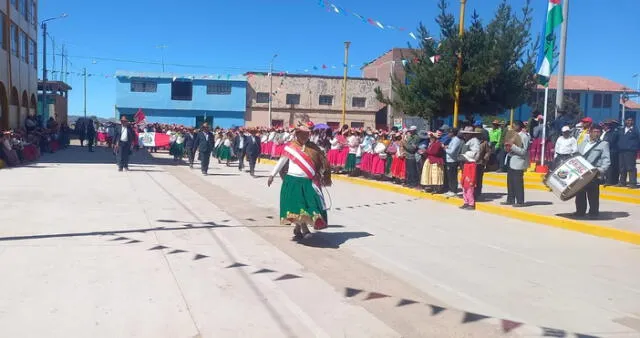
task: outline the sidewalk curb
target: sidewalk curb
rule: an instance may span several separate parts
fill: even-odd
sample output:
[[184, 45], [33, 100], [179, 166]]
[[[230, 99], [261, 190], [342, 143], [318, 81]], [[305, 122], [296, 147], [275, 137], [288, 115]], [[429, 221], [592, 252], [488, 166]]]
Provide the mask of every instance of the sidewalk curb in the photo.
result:
[[[542, 215], [528, 212], [512, 208], [483, 203], [476, 203], [476, 210], [501, 216], [563, 229], [595, 236], [640, 245], [640, 233], [617, 229], [579, 221], [553, 216]], [[460, 206], [462, 201], [458, 198], [448, 198], [441, 195], [436, 195], [423, 192], [414, 189], [397, 186], [382, 182], [368, 180], [360, 178], [347, 177], [340, 175], [332, 175], [333, 179], [373, 188], [415, 197], [446, 203], [451, 205]], [[275, 161], [261, 159], [261, 164], [275, 164]]]

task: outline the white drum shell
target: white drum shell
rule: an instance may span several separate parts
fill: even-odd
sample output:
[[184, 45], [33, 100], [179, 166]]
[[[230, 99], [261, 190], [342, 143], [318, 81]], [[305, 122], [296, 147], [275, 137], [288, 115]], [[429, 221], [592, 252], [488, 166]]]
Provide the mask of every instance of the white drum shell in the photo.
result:
[[553, 193], [559, 197], [562, 201], [566, 201], [572, 198], [588, 184], [592, 182], [598, 175], [598, 170], [583, 157], [578, 155], [570, 158], [565, 161], [544, 179], [544, 184], [551, 189]]

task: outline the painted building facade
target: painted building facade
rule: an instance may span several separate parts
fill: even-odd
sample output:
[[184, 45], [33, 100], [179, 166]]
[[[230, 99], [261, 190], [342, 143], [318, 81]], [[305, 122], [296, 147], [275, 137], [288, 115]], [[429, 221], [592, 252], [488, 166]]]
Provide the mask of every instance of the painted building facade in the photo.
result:
[[68, 91], [72, 89], [69, 85], [61, 81], [47, 81], [45, 85], [42, 81], [38, 81], [38, 99], [37, 112], [42, 112], [43, 96], [43, 90], [46, 89], [47, 93], [47, 107], [46, 112], [48, 113], [44, 120], [46, 123], [47, 117], [53, 117], [58, 123], [63, 124], [68, 122]]
[[37, 103], [37, 39], [38, 27], [37, 0], [11, 0], [9, 1], [0, 1], [0, 130], [21, 127], [28, 114], [35, 114]]
[[[277, 74], [273, 73], [272, 126], [287, 126], [294, 125], [299, 121], [312, 121], [316, 123], [324, 123], [336, 128], [342, 123], [342, 113], [343, 77], [320, 76], [301, 74]], [[347, 78], [346, 115], [345, 123], [355, 128], [369, 127], [376, 128], [376, 116], [380, 114], [384, 106], [376, 99], [374, 90], [378, 85], [376, 78]], [[248, 86], [246, 102], [247, 103], [245, 119], [248, 126], [269, 126], [269, 94], [271, 82], [268, 73], [250, 72], [247, 75]]]
[[213, 126], [219, 126], [225, 128], [244, 126], [247, 92], [247, 82], [244, 76], [221, 77], [214, 75], [177, 75], [165, 73], [143, 73], [119, 71], [116, 74], [116, 113], [117, 117], [126, 116], [131, 119], [138, 109], [142, 109], [150, 123], [159, 123], [178, 124], [188, 126], [200, 126], [205, 120]]

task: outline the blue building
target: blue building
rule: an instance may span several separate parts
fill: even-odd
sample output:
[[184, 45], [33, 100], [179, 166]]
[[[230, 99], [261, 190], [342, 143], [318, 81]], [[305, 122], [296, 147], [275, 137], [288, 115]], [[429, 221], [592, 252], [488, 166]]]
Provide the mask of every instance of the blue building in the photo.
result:
[[[626, 93], [631, 95], [636, 94], [636, 91], [623, 85], [602, 77], [594, 76], [565, 76], [565, 96], [578, 103], [583, 117], [591, 117], [595, 122], [599, 122], [609, 119], [614, 119], [620, 121], [623, 119], [621, 101], [622, 95]], [[514, 120], [526, 121], [530, 118], [533, 108], [526, 104], [519, 107], [514, 110]], [[542, 106], [544, 101], [544, 89], [540, 86], [537, 90], [533, 99]], [[555, 92], [557, 88], [557, 76], [552, 76], [549, 86], [550, 92]], [[505, 112], [499, 116], [509, 121], [510, 112]], [[556, 112], [548, 112], [550, 117]]]
[[246, 100], [247, 82], [245, 76], [189, 75], [179, 75], [164, 73], [146, 73], [118, 71], [116, 75], [117, 82], [116, 89], [116, 111], [118, 116], [126, 116], [131, 120], [138, 109], [142, 109], [150, 123], [157, 123], [178, 124], [188, 126], [199, 126], [206, 121], [211, 125], [226, 128], [244, 126], [244, 118], [246, 107]]

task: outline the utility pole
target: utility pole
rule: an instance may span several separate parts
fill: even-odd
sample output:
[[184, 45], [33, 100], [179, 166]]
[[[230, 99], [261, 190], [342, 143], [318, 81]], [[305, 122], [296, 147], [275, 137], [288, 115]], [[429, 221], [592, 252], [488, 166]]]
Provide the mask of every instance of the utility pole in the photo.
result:
[[345, 47], [344, 66], [343, 89], [342, 104], [342, 125], [346, 125], [346, 111], [347, 91], [347, 87], [348, 65], [348, 54], [350, 45], [350, 41], [345, 41], [347, 42], [344, 42]]
[[47, 106], [47, 22], [43, 20], [41, 29], [42, 29], [43, 50], [42, 59], [43, 68], [42, 87], [43, 91], [42, 98], [43, 96], [42, 109], [42, 120], [45, 121], [47, 120], [46, 112], [48, 112], [48, 106], [45, 111], [45, 106]]
[[84, 86], [84, 116], [86, 119], [87, 115], [87, 75], [86, 68], [83, 68]]
[[271, 127], [273, 126], [272, 121], [272, 111], [273, 81], [273, 65], [274, 61], [278, 55], [279, 54], [275, 54], [272, 58], [270, 63], [269, 74], [270, 83], [269, 94], [268, 110], [269, 120], [269, 126]]
[[53, 81], [56, 81], [57, 79], [56, 64], [56, 51], [55, 40], [52, 36], [51, 38], [52, 42], [52, 51], [53, 49], [52, 58], [52, 77]]
[[165, 66], [164, 53], [164, 49], [165, 49], [169, 46], [165, 45], [158, 45], [157, 48], [161, 49], [161, 55], [162, 71], [164, 74], [165, 70]]
[[[390, 75], [389, 90], [389, 98], [392, 103], [393, 101], [393, 93], [392, 80], [394, 79], [394, 75], [395, 61], [392, 60], [391, 63]], [[392, 106], [390, 103], [388, 106], [388, 126], [389, 124], [388, 130], [390, 131], [392, 130], [390, 129], [394, 127], [394, 117], [393, 113]]]
[[[458, 52], [458, 61], [456, 71], [455, 85], [454, 104], [453, 123], [453, 127], [456, 128], [458, 123], [458, 119], [460, 100], [460, 86], [462, 67], [462, 63], [463, 59], [461, 48]], [[460, 10], [459, 36], [461, 41], [464, 34], [464, 24], [465, 12], [466, 4], [467, 0], [460, 0], [461, 7]]]
[[64, 82], [64, 51], [65, 45], [63, 44], [61, 48], [61, 57], [60, 72], [60, 76], [59, 80]]
[[559, 66], [557, 86], [556, 101], [555, 118], [557, 118], [558, 110], [562, 110], [564, 103], [564, 80], [565, 76], [566, 54], [567, 37], [568, 29], [568, 20], [569, 4], [569, 0], [564, 0], [562, 9], [563, 11], [563, 21], [561, 27], [561, 39], [560, 43]]

